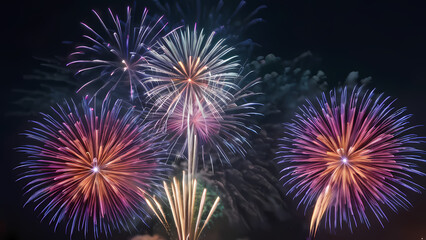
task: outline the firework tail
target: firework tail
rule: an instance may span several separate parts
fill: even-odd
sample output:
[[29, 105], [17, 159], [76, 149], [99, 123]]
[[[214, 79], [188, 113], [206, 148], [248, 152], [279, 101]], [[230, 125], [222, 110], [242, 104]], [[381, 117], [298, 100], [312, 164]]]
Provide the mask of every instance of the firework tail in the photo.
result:
[[[202, 224], [202, 218], [206, 203], [206, 199], [207, 189], [204, 188], [198, 207], [198, 212], [196, 207], [197, 201], [196, 197], [197, 193], [197, 179], [191, 179], [190, 175], [183, 172], [182, 182], [179, 182], [175, 176], [169, 186], [165, 181], [163, 183], [167, 198], [168, 204], [172, 213], [173, 221], [176, 231], [179, 240], [197, 240], [207, 225], [218, 205], [221, 198], [217, 197], [207, 216]], [[155, 197], [156, 196], [151, 197], [146, 194], [146, 201], [147, 203], [168, 233], [170, 236], [172, 232], [171, 224], [168, 222], [167, 217], [161, 205]]]
[[[207, 189], [204, 189], [200, 200], [199, 198], [198, 212], [196, 207], [197, 201], [197, 181], [194, 177], [197, 160], [196, 158], [197, 152], [197, 137], [191, 128], [188, 132], [188, 174], [186, 174], [184, 170], [182, 177], [182, 182], [179, 182], [175, 176], [169, 186], [166, 182], [163, 182], [164, 189], [167, 197], [167, 201], [173, 217], [173, 223], [176, 229], [177, 236], [179, 240], [195, 240], [199, 239], [202, 232], [207, 225], [218, 205], [221, 198], [217, 197], [203, 223], [202, 222], [203, 213], [205, 208]], [[145, 193], [146, 197], [145, 199], [148, 205], [152, 210], [160, 222], [171, 237], [172, 234], [171, 224], [168, 222], [166, 214], [155, 196], [150, 196]]]

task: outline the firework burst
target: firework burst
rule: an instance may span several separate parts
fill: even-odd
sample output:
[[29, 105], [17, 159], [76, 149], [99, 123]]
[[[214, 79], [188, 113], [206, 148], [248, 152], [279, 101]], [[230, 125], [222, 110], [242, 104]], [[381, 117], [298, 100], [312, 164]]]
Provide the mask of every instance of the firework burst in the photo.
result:
[[207, 107], [211, 112], [216, 114], [220, 109], [221, 103], [226, 103], [232, 95], [229, 90], [239, 88], [234, 82], [235, 78], [239, 76], [238, 72], [239, 64], [237, 63], [236, 56], [228, 56], [233, 49], [223, 44], [224, 39], [220, 39], [214, 44], [213, 39], [214, 33], [210, 34], [206, 40], [203, 30], [199, 34], [195, 26], [193, 32], [189, 29], [172, 32], [171, 34], [163, 39], [155, 50], [150, 51], [150, 56], [148, 60], [147, 68], [150, 68], [150, 77], [146, 81], [156, 85], [146, 94], [154, 100], [155, 109], [166, 108], [166, 117], [169, 117], [179, 105], [183, 106], [182, 115], [192, 114], [193, 109], [197, 108], [201, 110]]
[[129, 226], [134, 225], [134, 219], [144, 220], [146, 213], [141, 203], [143, 195], [141, 189], [148, 192], [160, 183], [166, 167], [161, 163], [164, 155], [162, 142], [154, 135], [149, 132], [147, 125], [143, 125], [141, 120], [132, 109], [124, 111], [119, 100], [110, 108], [108, 99], [102, 103], [100, 114], [85, 99], [80, 107], [73, 103], [65, 103], [64, 107], [59, 105], [55, 111], [56, 115], [43, 114], [43, 121], [39, 122], [33, 121], [37, 125], [24, 134], [29, 138], [34, 140], [39, 144], [20, 147], [19, 151], [29, 154], [29, 159], [21, 164], [20, 168], [25, 169], [25, 176], [19, 179], [29, 180], [26, 186], [26, 193], [32, 193], [26, 204], [33, 201], [43, 214], [43, 219], [50, 216], [50, 223], [56, 222], [55, 230], [60, 222], [67, 221], [67, 229], [72, 234], [74, 230], [83, 231], [87, 234], [89, 227], [93, 227], [95, 238], [102, 232], [110, 234], [112, 229], [124, 229], [130, 231]]
[[256, 131], [247, 122], [248, 117], [255, 114], [253, 110], [256, 104], [246, 102], [245, 99], [255, 94], [248, 90], [258, 83], [257, 79], [239, 88], [240, 81], [246, 77], [241, 75], [237, 61], [235, 56], [228, 56], [233, 49], [223, 44], [223, 38], [213, 44], [213, 32], [206, 40], [202, 30], [199, 34], [195, 28], [192, 32], [189, 28], [173, 33], [161, 41], [156, 49], [152, 51], [148, 59], [148, 67], [151, 68], [149, 82], [156, 86], [148, 92], [149, 97], [153, 99], [154, 105], [151, 116], [156, 121], [156, 125], [172, 136], [173, 145], [184, 142], [183, 147], [177, 147], [181, 153], [185, 150], [188, 136], [186, 134], [188, 129], [199, 137], [203, 153], [205, 148], [212, 149], [219, 154], [220, 158], [229, 161], [227, 155], [231, 153], [241, 153], [243, 156], [245, 151], [243, 146], [247, 143], [246, 138], [249, 131]]
[[88, 30], [89, 34], [83, 36], [89, 43], [77, 46], [75, 51], [70, 56], [75, 59], [67, 64], [76, 68], [76, 73], [89, 79], [78, 91], [98, 81], [104, 81], [93, 95], [95, 96], [102, 90], [107, 88], [107, 94], [114, 90], [121, 84], [128, 85], [130, 89], [130, 99], [139, 98], [138, 89], [142, 89], [143, 92], [147, 91], [148, 87], [144, 81], [145, 77], [143, 68], [141, 68], [141, 64], [145, 59], [145, 55], [152, 45], [160, 37], [165, 35], [163, 31], [167, 24], [162, 24], [162, 17], [155, 19], [148, 15], [148, 10], [144, 9], [140, 22], [137, 22], [132, 19], [132, 11], [128, 6], [126, 20], [123, 21], [109, 9], [109, 13], [111, 18], [111, 28], [100, 16], [97, 12], [93, 10], [100, 23], [102, 30], [98, 32], [84, 23], [81, 24]]
[[387, 218], [382, 208], [386, 207], [396, 212], [398, 208], [407, 208], [410, 204], [403, 193], [402, 188], [419, 192], [420, 186], [413, 182], [410, 174], [424, 174], [417, 170], [414, 162], [423, 161], [419, 155], [424, 153], [413, 146], [423, 141], [418, 136], [406, 132], [413, 128], [408, 126], [409, 115], [404, 115], [405, 109], [395, 110], [389, 97], [385, 98], [381, 95], [376, 97], [373, 90], [363, 93], [361, 88], [355, 88], [349, 96], [346, 88], [338, 92], [332, 90], [328, 99], [324, 93], [317, 101], [318, 105], [309, 102], [301, 110], [301, 114], [297, 114], [295, 120], [287, 126], [287, 136], [283, 140], [280, 163], [284, 163], [288, 166], [282, 170], [287, 185], [291, 185], [289, 192], [301, 197], [300, 204], [310, 205], [314, 203], [314, 208], [310, 226], [311, 234], [315, 235], [321, 220], [325, 219], [326, 226], [333, 229], [346, 223], [351, 230], [357, 222], [364, 223], [369, 226], [368, 213], [373, 213], [382, 225], [382, 220]]

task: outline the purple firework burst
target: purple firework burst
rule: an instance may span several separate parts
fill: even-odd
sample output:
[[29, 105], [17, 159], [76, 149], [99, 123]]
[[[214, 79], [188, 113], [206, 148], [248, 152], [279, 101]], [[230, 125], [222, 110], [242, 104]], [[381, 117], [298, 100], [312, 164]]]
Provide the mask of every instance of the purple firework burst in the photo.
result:
[[73, 102], [57, 107], [52, 115], [42, 113], [43, 120], [39, 122], [33, 121], [36, 125], [24, 134], [29, 138], [35, 140], [36, 144], [20, 147], [19, 151], [27, 154], [30, 158], [18, 167], [25, 170], [24, 175], [20, 180], [27, 180], [26, 192], [31, 194], [26, 204], [30, 202], [36, 202], [36, 209], [41, 209], [44, 218], [50, 218], [50, 223], [56, 222], [55, 230], [60, 222], [66, 222], [67, 230], [72, 234], [75, 230], [84, 231], [85, 236], [89, 229], [93, 226], [94, 236], [98, 238], [100, 231], [110, 235], [112, 229], [124, 229], [130, 231], [130, 226], [135, 224], [133, 220], [138, 219], [143, 221], [147, 214], [142, 204], [144, 193], [153, 190], [161, 181], [167, 168], [163, 165], [164, 149], [163, 142], [150, 132], [147, 125], [142, 124], [139, 114], [134, 114], [134, 109], [124, 110], [121, 101], [117, 100], [111, 109], [108, 98], [102, 104], [100, 112], [85, 99], [79, 107]]
[[73, 59], [68, 65], [76, 68], [76, 73], [82, 75], [89, 79], [78, 91], [98, 81], [103, 81], [93, 95], [95, 96], [102, 90], [107, 88], [107, 94], [114, 90], [121, 84], [128, 85], [130, 92], [130, 99], [139, 98], [138, 90], [147, 91], [148, 87], [144, 81], [145, 77], [144, 72], [144, 68], [140, 66], [145, 59], [145, 55], [152, 45], [161, 37], [165, 36], [164, 29], [167, 24], [162, 22], [162, 17], [157, 18], [153, 18], [148, 15], [148, 9], [144, 9], [140, 22], [133, 21], [131, 7], [127, 7], [127, 20], [123, 21], [108, 8], [112, 23], [110, 25], [100, 17], [98, 13], [93, 10], [100, 23], [101, 27], [103, 31], [96, 31], [83, 22], [82, 25], [88, 30], [89, 34], [83, 36], [88, 42], [75, 48], [77, 49], [70, 55]]
[[282, 162], [287, 166], [283, 169], [285, 184], [291, 186], [289, 193], [294, 193], [295, 198], [300, 197], [300, 204], [308, 206], [314, 204], [313, 213], [310, 226], [311, 234], [315, 234], [322, 218], [330, 229], [334, 229], [338, 226], [342, 227], [344, 223], [351, 229], [359, 222], [371, 226], [368, 217], [369, 213], [373, 214], [383, 226], [382, 219], [387, 219], [383, 208], [389, 208], [396, 212], [398, 208], [407, 208], [410, 204], [406, 198], [403, 189], [407, 189], [420, 192], [421, 187], [412, 180], [412, 174], [425, 175], [416, 169], [415, 162], [424, 161], [420, 155], [424, 153], [414, 146], [424, 140], [407, 132], [413, 128], [409, 126], [408, 120], [410, 116], [404, 114], [405, 108], [395, 110], [389, 97], [384, 98], [382, 94], [376, 97], [373, 91], [362, 92], [362, 88], [355, 88], [350, 94], [345, 88], [338, 91], [331, 91], [329, 98], [323, 93], [322, 97], [317, 99], [316, 105], [309, 101], [296, 116], [292, 123], [286, 125], [287, 129], [279, 154]]

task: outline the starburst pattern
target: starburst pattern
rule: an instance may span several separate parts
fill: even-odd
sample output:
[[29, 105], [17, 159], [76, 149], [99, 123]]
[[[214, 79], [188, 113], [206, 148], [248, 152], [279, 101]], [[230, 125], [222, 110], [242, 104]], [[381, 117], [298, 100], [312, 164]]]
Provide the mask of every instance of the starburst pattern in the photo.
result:
[[373, 213], [382, 225], [382, 219], [387, 219], [383, 208], [389, 208], [396, 212], [398, 208], [407, 208], [410, 204], [406, 198], [403, 189], [408, 189], [418, 192], [421, 187], [412, 180], [412, 174], [425, 175], [416, 169], [415, 162], [424, 161], [420, 156], [423, 152], [414, 146], [423, 140], [414, 134], [406, 133], [412, 129], [408, 124], [409, 115], [404, 115], [405, 108], [395, 110], [389, 97], [385, 98], [381, 95], [375, 96], [374, 91], [363, 92], [361, 88], [355, 88], [349, 96], [345, 87], [338, 92], [332, 90], [328, 99], [324, 93], [317, 101], [317, 105], [311, 102], [301, 108], [301, 114], [297, 114], [295, 120], [287, 126], [287, 137], [283, 138], [284, 143], [280, 152], [281, 160], [287, 166], [283, 169], [286, 185], [292, 186], [288, 193], [295, 193], [295, 197], [301, 197], [300, 203], [309, 206], [314, 203], [314, 208], [310, 226], [311, 234], [315, 235], [321, 220], [325, 218], [325, 224], [333, 230], [338, 226], [342, 227], [344, 223], [351, 229], [359, 222], [370, 225], [368, 218], [369, 213]]
[[190, 130], [199, 137], [203, 153], [205, 149], [212, 150], [219, 155], [221, 159], [229, 161], [227, 154], [234, 153], [244, 154], [244, 148], [247, 143], [246, 138], [250, 130], [255, 132], [255, 128], [247, 123], [248, 117], [255, 113], [254, 108], [256, 104], [244, 101], [245, 99], [255, 94], [248, 89], [259, 83], [257, 79], [241, 87], [238, 82], [246, 77], [240, 74], [239, 65], [235, 56], [228, 56], [233, 49], [223, 44], [223, 38], [213, 44], [213, 32], [206, 40], [202, 30], [199, 34], [195, 26], [194, 30], [187, 29], [174, 32], [160, 42], [156, 49], [151, 51], [148, 61], [147, 67], [151, 68], [149, 82], [156, 86], [149, 91], [148, 96], [154, 101], [151, 117], [156, 122], [156, 126], [168, 133], [173, 143], [181, 153], [185, 150], [187, 143], [186, 132]]
[[139, 114], [135, 114], [133, 109], [124, 110], [120, 99], [110, 108], [110, 100], [105, 99], [98, 113], [94, 103], [89, 104], [87, 100], [83, 100], [81, 106], [65, 102], [64, 106], [58, 105], [54, 115], [43, 114], [43, 120], [39, 122], [35, 121], [35, 126], [24, 134], [29, 138], [34, 140], [38, 144], [20, 147], [19, 151], [29, 154], [29, 159], [19, 166], [26, 171], [21, 180], [27, 180], [26, 193], [32, 193], [27, 202], [33, 202], [37, 204], [36, 209], [41, 209], [44, 218], [50, 218], [50, 223], [56, 222], [55, 229], [60, 222], [67, 222], [67, 228], [72, 234], [75, 230], [82, 231], [86, 235], [92, 226], [95, 238], [102, 232], [110, 234], [113, 229], [124, 229], [130, 231], [130, 227], [135, 224], [134, 219], [143, 220], [148, 215], [141, 204], [143, 197], [141, 190], [148, 192], [159, 185], [167, 168], [163, 165], [164, 149], [163, 142], [158, 140], [159, 136], [153, 135], [148, 126], [143, 124]]
[[230, 90], [239, 88], [234, 81], [239, 75], [237, 70], [239, 66], [237, 62], [236, 56], [229, 55], [233, 49], [224, 45], [224, 39], [220, 39], [214, 43], [213, 40], [214, 33], [211, 33], [206, 40], [203, 30], [198, 33], [196, 26], [192, 31], [188, 28], [184, 30], [175, 31], [161, 41], [156, 49], [151, 51], [148, 60], [147, 68], [150, 68], [150, 79], [146, 81], [156, 85], [148, 93], [149, 98], [154, 99], [154, 108], [157, 109], [165, 108], [167, 113], [165, 117], [171, 116], [179, 105], [183, 106], [182, 115], [192, 114], [193, 109], [203, 110], [206, 106], [214, 114], [220, 111], [220, 105], [227, 102], [231, 98]]
[[95, 87], [96, 90], [93, 95], [94, 97], [105, 88], [108, 94], [117, 89], [120, 85], [125, 85], [129, 87], [131, 100], [141, 97], [143, 94], [138, 93], [138, 89], [143, 92], [147, 91], [149, 87], [143, 80], [145, 79], [144, 70], [141, 64], [145, 59], [145, 55], [152, 45], [161, 37], [166, 35], [164, 29], [167, 23], [163, 23], [162, 17], [155, 19], [148, 15], [148, 10], [144, 9], [140, 22], [133, 20], [132, 12], [130, 7], [128, 7], [126, 20], [123, 21], [108, 8], [111, 19], [111, 25], [108, 21], [104, 21], [96, 11], [93, 11], [100, 23], [102, 31], [97, 31], [84, 23], [82, 24], [89, 34], [82, 36], [87, 40], [86, 44], [77, 46], [75, 52], [71, 53], [72, 61], [67, 65], [76, 68], [76, 73], [85, 79], [89, 79], [78, 91], [91, 85], [98, 81], [102, 81], [103, 83]]

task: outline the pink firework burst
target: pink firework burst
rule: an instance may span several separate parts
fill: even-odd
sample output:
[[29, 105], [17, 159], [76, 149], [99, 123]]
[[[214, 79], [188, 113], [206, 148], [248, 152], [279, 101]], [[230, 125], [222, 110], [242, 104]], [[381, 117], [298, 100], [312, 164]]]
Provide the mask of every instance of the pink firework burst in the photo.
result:
[[221, 116], [215, 112], [211, 112], [208, 107], [201, 106], [201, 107], [205, 109], [200, 109], [200, 104], [195, 106], [191, 110], [191, 111], [185, 114], [184, 108], [183, 104], [179, 104], [174, 111], [174, 114], [170, 116], [165, 124], [166, 128], [166, 132], [172, 133], [174, 134], [173, 138], [176, 138], [186, 134], [187, 127], [194, 129], [196, 135], [202, 139], [200, 140], [208, 141], [213, 136], [219, 133], [220, 127]]
[[56, 222], [55, 230], [59, 223], [65, 221], [71, 234], [76, 230], [81, 231], [86, 235], [89, 228], [93, 226], [94, 236], [98, 237], [100, 231], [110, 235], [112, 229], [121, 229], [130, 230], [129, 226], [134, 225], [134, 219], [144, 220], [146, 213], [142, 204], [144, 192], [148, 192], [160, 183], [166, 167], [162, 164], [164, 155], [163, 148], [163, 142], [158, 141], [158, 136], [152, 134], [133, 109], [124, 111], [120, 99], [110, 108], [109, 100], [105, 99], [99, 112], [85, 99], [80, 106], [65, 102], [64, 106], [57, 105], [54, 115], [43, 114], [43, 120], [39, 122], [33, 121], [37, 125], [24, 134], [29, 138], [35, 140], [36, 144], [23, 146], [18, 150], [29, 155], [29, 159], [21, 164], [20, 168], [25, 169], [25, 175], [19, 179], [27, 180], [26, 193], [32, 193], [26, 204], [30, 202], [36, 202], [36, 209], [40, 209], [43, 214], [43, 219], [50, 216], [50, 223]]
[[402, 190], [407, 189], [418, 192], [421, 187], [412, 181], [412, 174], [425, 175], [416, 169], [415, 162], [424, 161], [420, 156], [424, 152], [414, 147], [423, 140], [415, 135], [406, 133], [412, 129], [408, 124], [409, 115], [404, 115], [405, 109], [396, 109], [392, 106], [393, 102], [381, 95], [375, 96], [373, 91], [363, 92], [361, 88], [355, 88], [349, 96], [345, 87], [338, 92], [332, 90], [328, 99], [324, 93], [317, 101], [317, 105], [311, 102], [301, 108], [301, 114], [297, 114], [293, 122], [287, 125], [287, 137], [283, 138], [280, 154], [281, 162], [287, 166], [283, 169], [285, 184], [291, 186], [289, 193], [294, 193], [295, 197], [301, 197], [300, 203], [307, 206], [314, 205], [310, 228], [311, 234], [315, 235], [322, 218], [330, 229], [334, 229], [345, 224], [351, 229], [359, 222], [371, 226], [367, 216], [372, 213], [383, 226], [382, 219], [387, 219], [385, 212], [382, 208], [389, 208], [395, 212], [400, 208], [406, 209], [410, 204]]
[[204, 159], [204, 154], [213, 162], [214, 158], [220, 161], [230, 162], [229, 157], [233, 155], [245, 156], [246, 148], [250, 146], [248, 139], [249, 135], [257, 132], [258, 128], [253, 122], [253, 115], [260, 115], [255, 111], [259, 104], [248, 101], [250, 97], [257, 94], [249, 89], [259, 82], [257, 78], [236, 91], [229, 91], [230, 95], [227, 101], [215, 107], [210, 107], [208, 103], [202, 101], [188, 109], [183, 102], [179, 102], [173, 110], [173, 114], [169, 115], [168, 105], [161, 108], [157, 109], [151, 113], [150, 120], [155, 123], [156, 128], [168, 135], [171, 143], [171, 149], [179, 156], [183, 156], [188, 143], [187, 135], [189, 130], [198, 137], [198, 142], [201, 149], [200, 153]]

